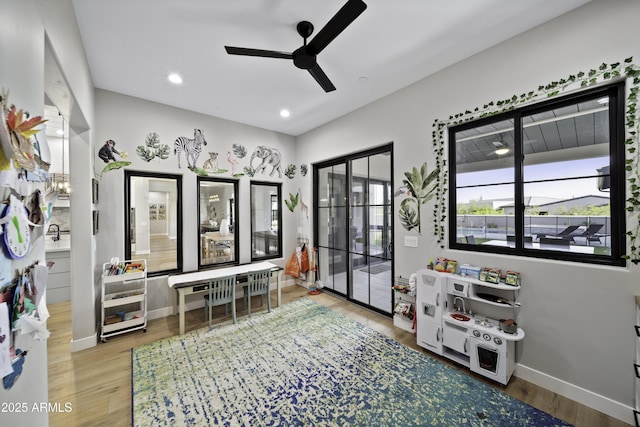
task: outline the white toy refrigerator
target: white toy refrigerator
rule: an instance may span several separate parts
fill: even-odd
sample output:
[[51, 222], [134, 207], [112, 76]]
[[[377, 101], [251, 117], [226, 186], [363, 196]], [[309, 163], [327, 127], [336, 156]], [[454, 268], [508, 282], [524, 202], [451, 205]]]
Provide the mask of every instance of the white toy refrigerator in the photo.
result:
[[417, 333], [416, 333], [418, 345], [439, 355], [443, 354], [442, 336], [442, 325], [441, 321], [445, 295], [446, 278], [445, 274], [429, 269], [421, 269], [416, 272], [417, 280], [416, 299]]

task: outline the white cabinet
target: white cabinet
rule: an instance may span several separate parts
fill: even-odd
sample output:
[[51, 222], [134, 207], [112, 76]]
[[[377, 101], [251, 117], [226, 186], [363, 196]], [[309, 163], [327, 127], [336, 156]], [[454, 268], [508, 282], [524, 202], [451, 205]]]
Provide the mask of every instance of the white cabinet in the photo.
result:
[[460, 354], [468, 357], [469, 353], [469, 346], [470, 330], [468, 326], [459, 324], [451, 318], [451, 320], [444, 318], [443, 321], [443, 346]]
[[147, 288], [146, 261], [142, 259], [122, 261], [115, 264], [107, 263], [103, 264], [101, 306], [101, 340], [105, 343], [108, 337], [140, 329], [146, 332], [147, 318]]
[[417, 271], [416, 276], [417, 281], [416, 286], [416, 303], [417, 329], [416, 333], [418, 345], [442, 356], [442, 315], [444, 303], [445, 276], [433, 270], [422, 269]]
[[71, 296], [70, 275], [70, 254], [69, 249], [65, 251], [56, 251], [46, 252], [46, 261], [54, 263], [50, 269], [47, 282], [47, 303], [57, 303], [70, 300]]

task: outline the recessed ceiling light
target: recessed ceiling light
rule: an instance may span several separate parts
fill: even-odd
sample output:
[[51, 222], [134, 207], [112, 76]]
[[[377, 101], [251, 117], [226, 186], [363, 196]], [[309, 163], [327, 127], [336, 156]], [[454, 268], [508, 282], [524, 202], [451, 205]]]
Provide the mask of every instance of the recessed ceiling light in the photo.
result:
[[56, 134], [59, 135], [64, 135], [64, 131], [62, 129], [58, 129], [57, 131], [56, 129]]
[[173, 73], [168, 76], [169, 81], [175, 84], [180, 84], [182, 83], [182, 79], [181, 76], [175, 73]]
[[290, 111], [286, 109], [282, 109], [280, 112], [281, 117], [286, 118], [290, 116]]
[[365, 76], [362, 76], [357, 80], [361, 83], [366, 83], [368, 80], [369, 79]]

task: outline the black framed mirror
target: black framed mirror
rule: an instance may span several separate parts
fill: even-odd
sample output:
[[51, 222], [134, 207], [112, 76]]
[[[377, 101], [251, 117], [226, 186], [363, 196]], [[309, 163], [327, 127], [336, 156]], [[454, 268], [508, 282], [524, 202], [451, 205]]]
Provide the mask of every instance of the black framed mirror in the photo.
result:
[[281, 229], [282, 221], [282, 211], [281, 184], [277, 183], [252, 181], [250, 190], [251, 196], [251, 245], [252, 249], [251, 256], [252, 261], [265, 259], [278, 258], [282, 256], [282, 233]]
[[208, 267], [229, 264], [237, 264], [239, 259], [239, 243], [236, 217], [238, 196], [238, 181], [231, 179], [198, 177], [198, 203], [199, 267]]
[[153, 276], [182, 271], [182, 177], [178, 175], [125, 170], [125, 259], [147, 259], [147, 275]]

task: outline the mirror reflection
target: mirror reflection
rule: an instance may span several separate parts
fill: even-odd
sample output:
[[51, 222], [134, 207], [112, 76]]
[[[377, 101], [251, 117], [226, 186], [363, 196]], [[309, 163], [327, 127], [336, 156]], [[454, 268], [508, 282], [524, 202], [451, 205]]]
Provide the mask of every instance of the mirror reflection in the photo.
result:
[[277, 183], [255, 182], [251, 182], [251, 219], [252, 241], [252, 260], [274, 258], [281, 256], [281, 252], [282, 242], [280, 229], [281, 219], [281, 185]]
[[238, 257], [238, 251], [236, 225], [235, 219], [237, 206], [237, 181], [214, 178], [199, 177], [199, 205], [200, 265], [203, 266], [220, 264], [237, 263]]
[[178, 270], [181, 269], [180, 248], [181, 234], [178, 226], [180, 223], [181, 177], [172, 175], [146, 173], [126, 171], [125, 176], [125, 182], [127, 210], [125, 229], [125, 255], [127, 259], [138, 258], [143, 258], [147, 260], [147, 269], [149, 274]]

